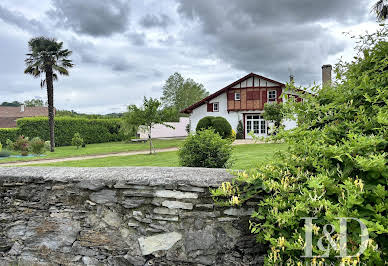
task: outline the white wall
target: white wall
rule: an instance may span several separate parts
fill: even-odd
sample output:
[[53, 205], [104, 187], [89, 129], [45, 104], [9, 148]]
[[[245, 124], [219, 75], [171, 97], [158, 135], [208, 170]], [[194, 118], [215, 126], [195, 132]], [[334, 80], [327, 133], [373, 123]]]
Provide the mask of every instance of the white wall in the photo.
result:
[[227, 97], [226, 93], [223, 93], [210, 101], [210, 103], [218, 102], [219, 104], [219, 112], [207, 112], [207, 105], [206, 103], [197, 108], [193, 110], [190, 116], [191, 130], [191, 132], [195, 132], [195, 130], [199, 120], [206, 116], [220, 116], [225, 118], [230, 124], [232, 128], [236, 131], [238, 123], [239, 120], [243, 120], [242, 114], [241, 114], [237, 112], [229, 112], [228, 114], [227, 107]]
[[[152, 138], [157, 138], [178, 137], [184, 137], [188, 135], [186, 129], [186, 127], [189, 123], [189, 118], [187, 117], [180, 117], [180, 118], [179, 122], [169, 122], [165, 124], [167, 124], [174, 127], [175, 128], [170, 128], [163, 125], [159, 124], [156, 125], [152, 128], [151, 133]], [[140, 127], [138, 133], [139, 135], [140, 133], [140, 138], [145, 139], [143, 138], [148, 138], [148, 132], [144, 132]]]

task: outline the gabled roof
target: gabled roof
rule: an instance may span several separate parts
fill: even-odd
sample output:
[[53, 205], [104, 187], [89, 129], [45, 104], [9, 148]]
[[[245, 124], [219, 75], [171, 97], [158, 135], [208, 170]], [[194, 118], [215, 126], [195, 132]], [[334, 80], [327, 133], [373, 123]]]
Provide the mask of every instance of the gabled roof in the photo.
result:
[[277, 84], [281, 87], [285, 87], [285, 84], [265, 77], [254, 73], [251, 73], [247, 75], [216, 92], [212, 94], [192, 105], [180, 111], [182, 113], [191, 113], [192, 110], [202, 105], [216, 97], [225, 92], [229, 89], [235, 86], [245, 80], [251, 77], [255, 77]]
[[0, 118], [10, 117], [15, 118], [30, 117], [43, 116], [47, 116], [48, 114], [48, 108], [46, 107], [24, 107], [24, 111], [22, 113], [21, 108], [21, 107], [0, 106]]

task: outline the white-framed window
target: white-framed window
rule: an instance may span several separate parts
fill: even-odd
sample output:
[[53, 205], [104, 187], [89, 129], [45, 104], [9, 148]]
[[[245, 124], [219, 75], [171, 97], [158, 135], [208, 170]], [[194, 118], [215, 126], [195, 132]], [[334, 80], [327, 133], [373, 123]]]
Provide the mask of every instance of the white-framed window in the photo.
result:
[[277, 99], [277, 91], [275, 90], [269, 90], [268, 93], [268, 102], [275, 102]]
[[218, 102], [214, 102], [213, 105], [213, 112], [218, 112], [219, 110], [219, 103]]
[[235, 102], [236, 101], [240, 101], [241, 96], [239, 92], [236, 92], [234, 95]]

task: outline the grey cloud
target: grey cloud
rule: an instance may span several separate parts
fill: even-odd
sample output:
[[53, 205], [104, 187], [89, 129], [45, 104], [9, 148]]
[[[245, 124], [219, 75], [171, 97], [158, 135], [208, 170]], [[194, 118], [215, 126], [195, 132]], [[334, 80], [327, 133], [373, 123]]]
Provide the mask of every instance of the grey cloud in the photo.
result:
[[126, 35], [132, 44], [136, 46], [144, 46], [145, 44], [146, 37], [144, 33], [130, 32], [131, 33], [127, 33]]
[[293, 74], [305, 81], [319, 80], [320, 65], [325, 61], [328, 56], [342, 51], [345, 47], [344, 43], [335, 39], [331, 34], [329, 29], [322, 26], [322, 22], [330, 22], [334, 21], [338, 24], [346, 24], [350, 22], [366, 20], [368, 13], [366, 1], [352, 0], [336, 1], [338, 0], [318, 1], [298, 0], [284, 1], [230, 0], [226, 6], [223, 1], [217, 0], [212, 1], [200, 0], [195, 1], [179, 0], [178, 12], [190, 21], [198, 21], [203, 36], [198, 38], [198, 34], [187, 33], [186, 37], [188, 41], [204, 48], [212, 54], [216, 55], [236, 68], [248, 72], [258, 72], [285, 82], [288, 78], [288, 68], [291, 67]]
[[0, 5], [0, 19], [4, 21], [5, 23], [13, 25], [18, 27], [21, 29], [26, 31], [30, 33], [37, 34], [47, 35], [47, 32], [45, 28], [42, 23], [34, 19], [29, 19], [25, 17], [22, 13], [15, 11], [11, 11], [4, 7]]
[[156, 27], [162, 28], [166, 28], [170, 25], [174, 23], [173, 22], [171, 18], [165, 14], [153, 15], [155, 14], [146, 14], [140, 21], [140, 23], [143, 27], [148, 28], [158, 28]]
[[134, 66], [128, 62], [125, 58], [117, 56], [113, 56], [105, 59], [103, 61], [104, 64], [110, 66], [111, 69], [119, 72], [128, 71], [134, 68]]
[[68, 27], [79, 33], [87, 34], [93, 36], [109, 36], [115, 33], [125, 32], [129, 24], [130, 2], [129, 0], [114, 0], [106, 1], [84, 0], [52, 0], [54, 8], [48, 11], [48, 15], [53, 19], [57, 20], [58, 24], [64, 27]]

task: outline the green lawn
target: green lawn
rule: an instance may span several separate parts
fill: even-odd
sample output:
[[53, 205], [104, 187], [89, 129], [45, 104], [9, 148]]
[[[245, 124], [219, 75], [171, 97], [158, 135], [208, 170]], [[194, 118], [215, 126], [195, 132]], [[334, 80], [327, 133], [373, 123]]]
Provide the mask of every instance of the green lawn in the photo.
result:
[[[169, 166], [174, 167], [179, 166], [177, 152], [163, 152], [151, 155], [142, 155], [120, 156], [74, 161], [34, 165], [35, 166], [50, 166], [73, 167], [102, 167], [125, 166], [163, 166], [167, 167]], [[254, 168], [260, 162], [264, 162], [272, 158], [275, 152], [279, 150], [286, 150], [287, 146], [286, 144], [247, 144], [245, 145], [240, 145], [234, 146], [233, 159], [234, 163], [232, 167], [234, 169], [245, 169]]]
[[[90, 155], [104, 154], [113, 153], [134, 151], [145, 150], [149, 149], [149, 143], [137, 143], [113, 142], [108, 142], [110, 143], [91, 144], [86, 145], [86, 147], [77, 149], [74, 146], [56, 147], [55, 152], [47, 152], [44, 157], [37, 157], [15, 158], [0, 158], [0, 167], [1, 163], [17, 161], [27, 161], [40, 159], [45, 158], [63, 158]], [[159, 149], [165, 148], [176, 147], [182, 143], [183, 139], [177, 139], [161, 140], [157, 139], [153, 141], [154, 148]]]

